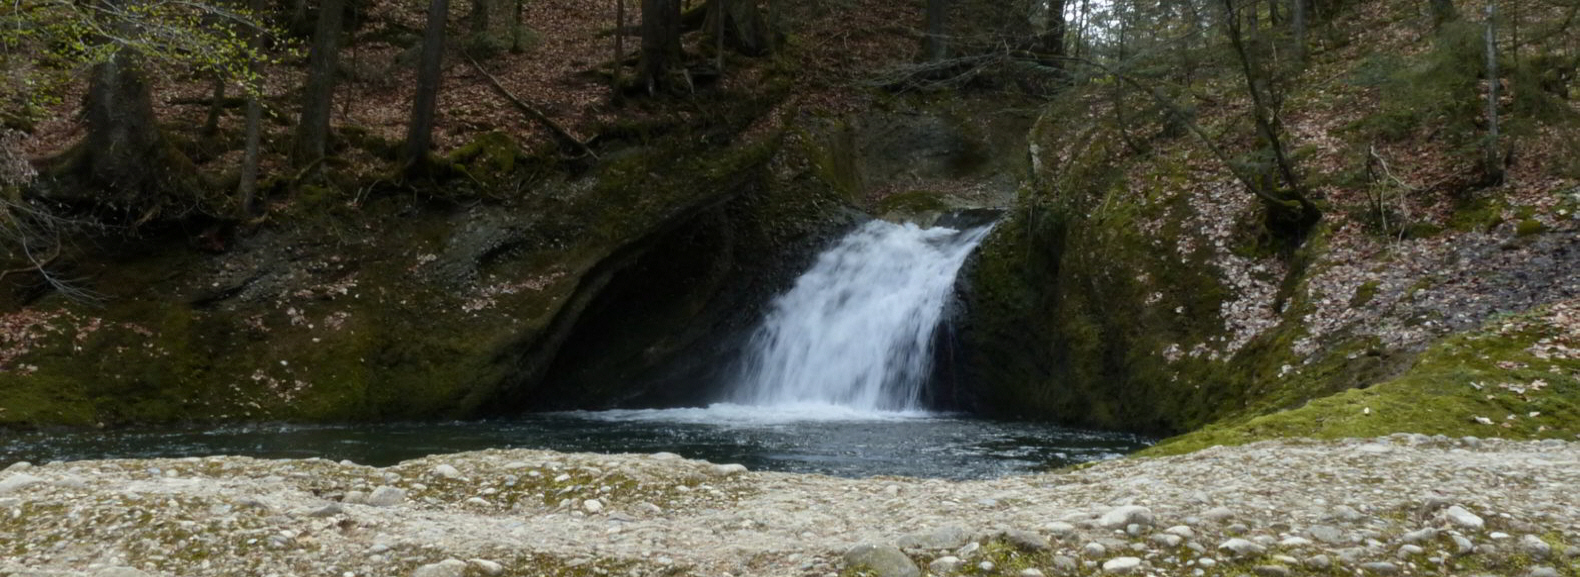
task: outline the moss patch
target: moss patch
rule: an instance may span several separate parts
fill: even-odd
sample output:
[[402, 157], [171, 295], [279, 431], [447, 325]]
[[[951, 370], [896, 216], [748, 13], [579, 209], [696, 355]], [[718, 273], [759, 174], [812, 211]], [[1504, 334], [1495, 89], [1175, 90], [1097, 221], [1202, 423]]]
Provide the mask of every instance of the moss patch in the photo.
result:
[[1450, 337], [1431, 347], [1405, 375], [1381, 384], [1314, 400], [1301, 407], [1235, 422], [1218, 424], [1162, 442], [1142, 453], [1153, 455], [1179, 454], [1217, 445], [1234, 445], [1275, 438], [1308, 437], [1324, 439], [1377, 436], [1399, 432], [1522, 439], [1556, 438], [1573, 440], [1580, 429], [1580, 358], [1552, 352], [1569, 329], [1549, 323], [1544, 310], [1496, 322], [1482, 331]]

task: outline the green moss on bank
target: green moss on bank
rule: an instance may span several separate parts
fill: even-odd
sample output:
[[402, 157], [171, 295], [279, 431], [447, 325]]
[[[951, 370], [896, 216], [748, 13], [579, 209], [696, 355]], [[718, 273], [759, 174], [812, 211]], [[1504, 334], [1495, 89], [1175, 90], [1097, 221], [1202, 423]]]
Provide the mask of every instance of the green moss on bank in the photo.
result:
[[1356, 389], [1312, 401], [1299, 408], [1212, 426], [1167, 440], [1141, 453], [1145, 455], [1181, 454], [1216, 445], [1235, 445], [1274, 438], [1305, 437], [1324, 439], [1379, 436], [1399, 432], [1522, 439], [1560, 438], [1573, 440], [1580, 431], [1580, 357], [1555, 354], [1548, 348], [1571, 329], [1549, 323], [1544, 310], [1498, 321], [1482, 331], [1450, 337], [1429, 348], [1408, 372], [1393, 380], [1364, 389]]

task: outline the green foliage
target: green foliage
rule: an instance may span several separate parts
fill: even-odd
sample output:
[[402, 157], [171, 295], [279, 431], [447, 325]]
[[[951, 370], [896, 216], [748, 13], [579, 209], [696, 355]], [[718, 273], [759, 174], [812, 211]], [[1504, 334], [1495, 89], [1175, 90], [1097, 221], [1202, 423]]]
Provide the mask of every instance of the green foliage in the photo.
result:
[[1485, 68], [1483, 47], [1479, 28], [1473, 23], [1456, 22], [1447, 24], [1438, 32], [1432, 49], [1418, 58], [1408, 59], [1395, 55], [1375, 55], [1363, 61], [1352, 74], [1352, 83], [1377, 88], [1381, 95], [1381, 112], [1361, 121], [1358, 128], [1384, 140], [1401, 140], [1418, 134], [1423, 128], [1438, 132], [1458, 145], [1468, 143], [1480, 137], [1478, 121], [1482, 112], [1481, 75]]
[[[9, 125], [24, 126], [42, 117], [50, 107], [60, 103], [63, 88], [80, 69], [105, 61], [122, 50], [136, 51], [150, 64], [176, 66], [181, 72], [217, 76], [240, 84], [249, 94], [259, 93], [263, 80], [252, 65], [272, 63], [292, 51], [283, 34], [264, 23], [262, 18], [243, 9], [201, 0], [181, 2], [40, 0], [7, 4], [4, 8], [6, 25], [0, 27], [0, 74], [6, 78], [0, 85], [0, 120]], [[272, 40], [282, 51], [273, 53], [252, 47], [251, 37], [257, 32]]]

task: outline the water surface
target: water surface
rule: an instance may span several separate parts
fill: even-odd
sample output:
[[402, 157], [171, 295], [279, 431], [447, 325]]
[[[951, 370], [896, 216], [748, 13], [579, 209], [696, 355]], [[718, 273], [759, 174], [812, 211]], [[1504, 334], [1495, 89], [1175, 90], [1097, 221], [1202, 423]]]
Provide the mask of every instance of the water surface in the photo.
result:
[[825, 474], [849, 477], [888, 475], [958, 479], [992, 478], [1117, 457], [1145, 446], [1149, 440], [1131, 435], [1074, 430], [1038, 423], [993, 421], [946, 415], [868, 412], [814, 405], [768, 409], [717, 404], [710, 408], [548, 413], [498, 421], [321, 426], [259, 425], [198, 429], [15, 433], [0, 433], [0, 468], [20, 459], [36, 463], [63, 460], [241, 455], [270, 458], [323, 458], [383, 466], [426, 455], [496, 448], [544, 449], [571, 452], [635, 453], [670, 452], [720, 463], [741, 463], [754, 470]]

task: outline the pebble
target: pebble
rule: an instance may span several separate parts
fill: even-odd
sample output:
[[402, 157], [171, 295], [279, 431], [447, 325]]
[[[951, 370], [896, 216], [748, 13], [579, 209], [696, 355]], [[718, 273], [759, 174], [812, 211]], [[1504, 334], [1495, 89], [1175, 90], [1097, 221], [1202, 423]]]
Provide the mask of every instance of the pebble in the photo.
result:
[[366, 499], [366, 504], [375, 507], [389, 507], [399, 505], [406, 501], [406, 494], [404, 490], [398, 488], [387, 486], [379, 486], [372, 491]]
[[1018, 573], [1019, 577], [1045, 577], [1043, 572], [1041, 570], [1034, 568], [1025, 568]]
[[728, 477], [748, 472], [747, 466], [739, 464], [719, 464], [711, 467], [711, 471], [715, 476]]
[[448, 559], [435, 563], [423, 565], [419, 567], [411, 573], [411, 577], [464, 577], [468, 566], [466, 562], [455, 559]]
[[1387, 562], [1368, 562], [1360, 564], [1360, 568], [1367, 572], [1378, 575], [1393, 575], [1399, 573], [1399, 567], [1393, 563]]
[[459, 470], [448, 464], [441, 464], [434, 467], [432, 471], [433, 475], [440, 478], [451, 480], [462, 478]]
[[1202, 518], [1216, 522], [1222, 522], [1231, 518], [1235, 515], [1233, 511], [1225, 507], [1221, 507], [1212, 508], [1202, 513]]
[[877, 577], [920, 577], [921, 571], [912, 560], [897, 548], [889, 545], [871, 544], [862, 544], [851, 548], [843, 556], [846, 566], [855, 569], [865, 569], [872, 572]]
[[1083, 556], [1093, 558], [1105, 557], [1107, 552], [1107, 547], [1100, 543], [1092, 542], [1083, 546], [1082, 551]]
[[1425, 550], [1420, 546], [1412, 544], [1407, 544], [1400, 547], [1397, 552], [1397, 556], [1401, 559], [1406, 559], [1410, 557], [1424, 554]]
[[16, 473], [0, 481], [0, 495], [5, 495], [13, 493], [34, 485], [40, 484], [44, 482], [42, 478], [22, 473]]
[[1437, 538], [1439, 533], [1438, 530], [1431, 528], [1426, 528], [1415, 531], [1409, 532], [1403, 535], [1401, 539], [1406, 543], [1420, 543], [1433, 540]]
[[1246, 557], [1260, 555], [1265, 552], [1265, 548], [1249, 540], [1241, 538], [1232, 538], [1219, 545], [1219, 549], [1231, 552], [1238, 557]]
[[467, 563], [479, 573], [489, 576], [495, 576], [502, 575], [505, 570], [504, 566], [494, 561], [483, 559], [470, 559]]
[[1102, 568], [1105, 573], [1120, 574], [1128, 574], [1140, 568], [1142, 562], [1141, 558], [1124, 556], [1111, 559], [1103, 563]]
[[1022, 530], [1010, 530], [1003, 533], [1004, 540], [1009, 544], [1023, 551], [1035, 553], [1051, 549], [1050, 543], [1047, 539], [1036, 533]]
[[583, 509], [587, 512], [593, 514], [601, 513], [604, 509], [603, 503], [597, 499], [589, 499], [582, 502]]
[[1475, 530], [1481, 530], [1485, 525], [1484, 520], [1479, 516], [1460, 506], [1456, 505], [1445, 509], [1442, 515], [1445, 520], [1453, 525], [1464, 529]]
[[1164, 533], [1178, 536], [1185, 539], [1193, 539], [1195, 536], [1195, 532], [1191, 527], [1184, 525], [1177, 525], [1165, 529]]
[[914, 533], [903, 536], [897, 540], [896, 545], [902, 548], [909, 549], [915, 548], [922, 549], [956, 549], [963, 546], [970, 541], [971, 535], [965, 528], [955, 525], [934, 528], [928, 531]]
[[1283, 539], [1279, 542], [1279, 546], [1287, 548], [1299, 548], [1308, 546], [1312, 544], [1312, 541], [1302, 537], [1294, 536]]
[[1278, 565], [1261, 565], [1253, 568], [1253, 573], [1261, 577], [1286, 577], [1290, 575], [1290, 570], [1286, 567]]
[[1314, 539], [1321, 542], [1329, 544], [1342, 544], [1348, 542], [1342, 530], [1332, 526], [1326, 525], [1318, 525], [1312, 527], [1308, 530], [1308, 534]]
[[1057, 538], [1062, 538], [1076, 532], [1076, 527], [1072, 524], [1060, 521], [1046, 523], [1043, 528]]
[[330, 517], [342, 514], [345, 509], [338, 503], [330, 503], [308, 513], [307, 516], [315, 518]]
[[1307, 567], [1318, 570], [1325, 570], [1331, 567], [1332, 563], [1329, 557], [1325, 555], [1319, 554], [1306, 559], [1304, 563]]
[[1520, 541], [1520, 548], [1533, 559], [1538, 560], [1546, 559], [1551, 553], [1551, 546], [1545, 541], [1534, 535], [1524, 535]]
[[1080, 567], [1080, 563], [1075, 558], [1064, 555], [1057, 555], [1052, 558], [1051, 563], [1054, 569], [1059, 573], [1068, 574], [1076, 572]]
[[937, 558], [930, 563], [928, 567], [931, 573], [937, 575], [947, 575], [955, 572], [964, 565], [964, 561], [958, 557], [950, 555]]
[[1471, 540], [1461, 535], [1454, 535], [1450, 538], [1454, 542], [1457, 554], [1461, 555], [1465, 555], [1473, 553], [1475, 549], [1475, 546]]
[[1120, 529], [1133, 524], [1148, 527], [1152, 525], [1154, 517], [1152, 512], [1148, 507], [1133, 505], [1115, 507], [1101, 516], [1097, 521], [1099, 526], [1105, 529]]
[[1561, 577], [1561, 574], [1554, 567], [1541, 566], [1530, 568], [1525, 577]]

